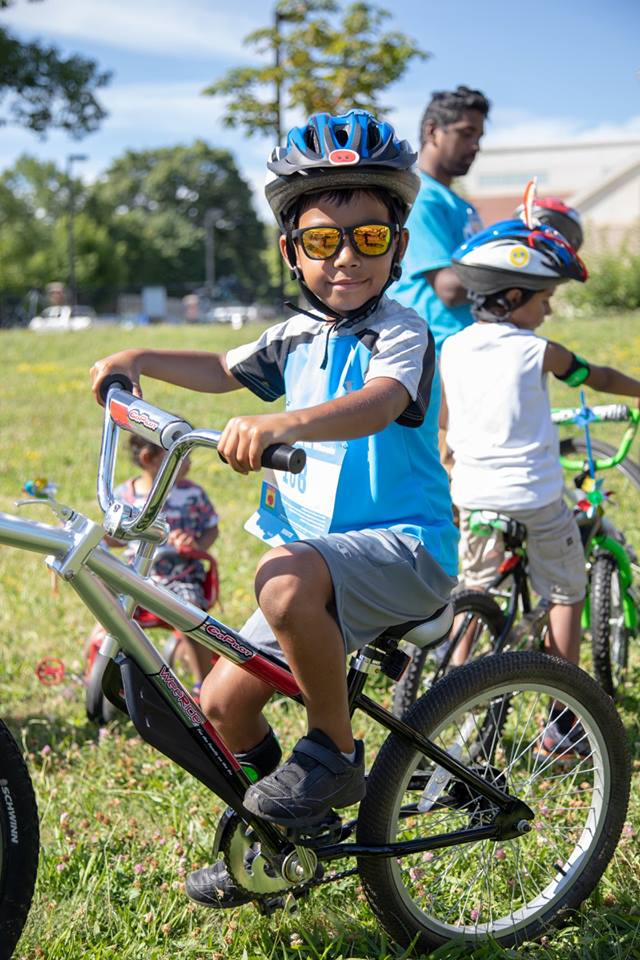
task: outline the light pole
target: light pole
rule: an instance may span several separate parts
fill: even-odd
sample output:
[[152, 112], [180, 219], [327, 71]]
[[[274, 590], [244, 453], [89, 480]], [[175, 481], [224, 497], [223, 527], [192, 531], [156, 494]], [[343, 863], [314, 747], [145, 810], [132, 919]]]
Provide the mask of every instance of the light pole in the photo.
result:
[[213, 296], [215, 284], [215, 228], [222, 229], [228, 229], [230, 225], [225, 219], [221, 218], [221, 210], [214, 208], [206, 208], [204, 216], [205, 238], [205, 289], [210, 300], [213, 300]]
[[66, 169], [66, 174], [68, 182], [68, 249], [69, 271], [69, 289], [71, 306], [77, 305], [77, 294], [75, 272], [75, 254], [74, 231], [75, 196], [72, 175], [73, 162], [81, 162], [88, 159], [87, 155], [81, 154], [71, 154], [67, 156]]

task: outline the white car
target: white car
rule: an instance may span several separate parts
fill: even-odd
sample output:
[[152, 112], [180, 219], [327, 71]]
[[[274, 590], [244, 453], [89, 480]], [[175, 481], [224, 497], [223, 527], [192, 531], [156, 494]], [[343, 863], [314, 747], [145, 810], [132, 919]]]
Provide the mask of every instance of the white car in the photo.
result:
[[29, 324], [29, 329], [39, 331], [71, 330], [75, 331], [85, 329], [96, 322], [96, 314], [92, 307], [84, 306], [65, 306], [52, 306], [44, 309], [41, 315], [33, 317]]

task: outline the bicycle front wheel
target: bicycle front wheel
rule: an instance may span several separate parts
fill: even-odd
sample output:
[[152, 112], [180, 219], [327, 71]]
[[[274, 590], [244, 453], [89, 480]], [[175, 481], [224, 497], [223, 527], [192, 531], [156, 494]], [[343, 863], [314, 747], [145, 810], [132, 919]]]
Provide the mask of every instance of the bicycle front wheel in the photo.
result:
[[[508, 947], [536, 937], [551, 925], [563, 923], [596, 886], [615, 849], [624, 823], [629, 794], [630, 762], [624, 730], [612, 702], [590, 676], [569, 663], [535, 652], [519, 652], [485, 657], [449, 673], [412, 707], [404, 720], [476, 772], [524, 802], [534, 811], [533, 830], [510, 840], [481, 840], [398, 858], [359, 857], [358, 865], [366, 896], [388, 934], [404, 946], [426, 952], [454, 939], [470, 945], [493, 939]], [[496, 807], [392, 734], [383, 746], [373, 766], [358, 821], [358, 843], [384, 844], [468, 829], [492, 822]], [[572, 735], [554, 743], [550, 712], [553, 706], [554, 724], [571, 725]], [[510, 704], [502, 723], [487, 723], [487, 718], [502, 704]], [[495, 731], [490, 744], [485, 736], [489, 726]]]
[[0, 719], [0, 960], [9, 960], [19, 939], [29, 911], [35, 883], [39, 852], [39, 828], [36, 801], [29, 773], [18, 746], [4, 723]]
[[448, 672], [455, 664], [457, 652], [464, 655], [464, 660], [494, 653], [496, 642], [504, 627], [505, 617], [495, 600], [487, 593], [474, 590], [462, 590], [451, 596], [454, 607], [454, 621], [449, 635], [438, 647], [425, 650], [411, 644], [411, 660], [404, 674], [395, 686], [392, 709], [395, 716], [402, 716], [429, 688], [435, 676]]
[[591, 570], [590, 611], [593, 665], [595, 677], [607, 693], [612, 696], [623, 682], [626, 674], [628, 658], [629, 633], [624, 621], [624, 614], [618, 568], [614, 557], [607, 553], [601, 553], [596, 556]]

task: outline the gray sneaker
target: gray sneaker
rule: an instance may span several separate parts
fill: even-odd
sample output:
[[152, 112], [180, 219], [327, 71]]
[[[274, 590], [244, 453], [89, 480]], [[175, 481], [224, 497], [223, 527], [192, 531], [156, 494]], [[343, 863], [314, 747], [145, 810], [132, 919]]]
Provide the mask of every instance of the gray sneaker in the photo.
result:
[[355, 741], [356, 755], [353, 762], [347, 760], [328, 736], [320, 730], [315, 729], [299, 740], [285, 764], [247, 790], [243, 805], [252, 813], [266, 820], [289, 827], [310, 826], [324, 819], [332, 808], [349, 806], [361, 800], [365, 796], [364, 746], [361, 740]]

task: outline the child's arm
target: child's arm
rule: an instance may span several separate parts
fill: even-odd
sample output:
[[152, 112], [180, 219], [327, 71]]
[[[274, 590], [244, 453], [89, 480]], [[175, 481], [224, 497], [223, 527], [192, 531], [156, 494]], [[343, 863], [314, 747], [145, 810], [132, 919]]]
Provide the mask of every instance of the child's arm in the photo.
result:
[[141, 398], [140, 379], [142, 375], [201, 392], [220, 393], [238, 389], [242, 386], [230, 372], [224, 355], [206, 352], [190, 351], [167, 351], [148, 349], [132, 349], [119, 352], [97, 361], [91, 369], [92, 391], [100, 403], [99, 391], [100, 385], [107, 375], [120, 373], [126, 375], [134, 383], [134, 393]]
[[217, 540], [219, 531], [218, 524], [205, 530], [199, 538], [197, 538], [197, 545], [199, 550], [207, 551], [212, 544]]
[[[640, 381], [625, 374], [614, 368], [596, 365], [588, 362], [588, 372], [581, 381], [596, 390], [617, 395], [630, 396], [640, 400]], [[562, 380], [576, 364], [576, 357], [571, 351], [557, 343], [549, 341], [546, 348], [543, 366], [544, 372], [550, 372]]]
[[224, 428], [218, 449], [235, 470], [245, 474], [252, 470], [259, 470], [262, 451], [271, 444], [279, 442], [294, 443], [298, 441], [344, 440], [373, 435], [401, 416], [412, 400], [408, 391], [400, 382], [389, 377], [378, 377], [367, 382], [364, 387], [344, 396], [304, 409], [275, 414], [233, 417]]

